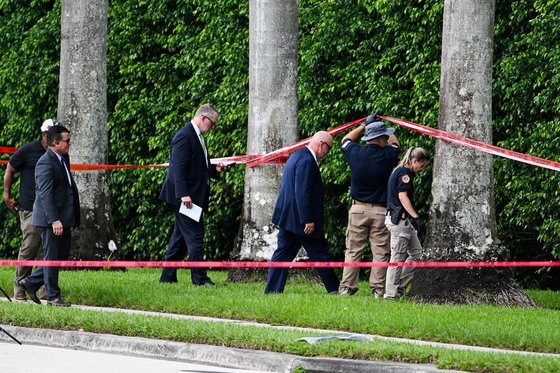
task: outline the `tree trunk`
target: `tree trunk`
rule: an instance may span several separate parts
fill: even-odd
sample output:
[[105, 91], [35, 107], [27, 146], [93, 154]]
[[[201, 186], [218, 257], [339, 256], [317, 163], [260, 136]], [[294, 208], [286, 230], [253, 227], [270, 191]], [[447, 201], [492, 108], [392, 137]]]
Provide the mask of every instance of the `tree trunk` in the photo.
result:
[[[107, 119], [107, 102], [106, 43], [108, 0], [63, 0], [61, 12], [61, 51], [58, 108], [58, 118], [71, 132], [72, 144], [70, 154], [72, 163], [80, 163], [103, 164], [107, 163], [108, 142]], [[118, 243], [112, 221], [109, 193], [106, 171], [82, 171], [73, 173], [79, 190], [81, 206], [81, 226], [73, 235], [73, 244], [70, 259], [106, 259], [109, 255], [109, 240]]]
[[[294, 142], [298, 139], [297, 122], [297, 72], [298, 50], [298, 0], [250, 0], [249, 5], [249, 39], [249, 112], [247, 154], [264, 154]], [[279, 189], [283, 169], [281, 165], [265, 164], [246, 170], [244, 196], [243, 220], [232, 256], [235, 260], [269, 260], [276, 246], [277, 229], [272, 226], [270, 222]], [[242, 280], [250, 271], [230, 270], [230, 280]]]
[[[503, 260], [508, 257], [508, 251], [497, 240], [493, 190], [493, 175], [492, 156], [437, 140], [434, 158], [432, 192], [433, 200], [430, 211], [430, 217], [424, 252], [427, 259], [437, 261], [470, 261]], [[486, 142], [492, 144], [492, 85], [494, 0], [446, 0], [444, 7], [440, 93], [439, 129]], [[432, 268], [418, 271], [410, 294], [417, 300], [440, 303], [488, 303], [506, 305], [534, 305], [533, 301], [520, 289], [508, 269], [444, 269]]]

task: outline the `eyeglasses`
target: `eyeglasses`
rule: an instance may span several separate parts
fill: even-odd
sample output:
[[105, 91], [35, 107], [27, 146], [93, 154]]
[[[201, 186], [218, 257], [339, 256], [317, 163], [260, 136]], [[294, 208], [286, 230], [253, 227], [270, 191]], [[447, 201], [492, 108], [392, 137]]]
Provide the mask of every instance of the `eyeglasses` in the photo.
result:
[[327, 145], [327, 146], [329, 150], [332, 149], [332, 145], [331, 145], [324, 141], [321, 141], [321, 143]]
[[203, 116], [210, 121], [212, 126], [216, 126], [215, 125], [216, 122], [213, 121], [207, 116]]
[[62, 142], [66, 142], [69, 146], [70, 145], [70, 141], [72, 140], [69, 139], [62, 139], [58, 141]]

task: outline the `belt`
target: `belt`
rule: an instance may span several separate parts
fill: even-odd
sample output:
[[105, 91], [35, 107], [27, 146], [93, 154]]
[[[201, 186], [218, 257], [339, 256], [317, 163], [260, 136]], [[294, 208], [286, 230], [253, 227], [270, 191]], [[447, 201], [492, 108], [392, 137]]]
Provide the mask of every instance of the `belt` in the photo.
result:
[[357, 205], [370, 206], [377, 206], [385, 208], [387, 206], [377, 203], [372, 203], [364, 202], [357, 200], [353, 199], [352, 202], [353, 205]]
[[[407, 218], [407, 213], [403, 212], [400, 217], [401, 220], [406, 220]], [[389, 210], [386, 212], [386, 216], [391, 216], [391, 212]]]

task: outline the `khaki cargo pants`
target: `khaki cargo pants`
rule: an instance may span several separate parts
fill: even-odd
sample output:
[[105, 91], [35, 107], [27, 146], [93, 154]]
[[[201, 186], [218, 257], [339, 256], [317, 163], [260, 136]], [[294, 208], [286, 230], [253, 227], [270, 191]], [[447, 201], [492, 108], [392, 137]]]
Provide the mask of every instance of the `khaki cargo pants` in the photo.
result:
[[[19, 210], [20, 226], [22, 233], [22, 240], [18, 256], [18, 260], [34, 260], [41, 259], [41, 242], [40, 231], [32, 223], [32, 212], [23, 210]], [[31, 274], [33, 266], [18, 266], [16, 269], [16, 274], [14, 284], [14, 294], [24, 290], [18, 285], [19, 281], [27, 277]]]
[[[363, 258], [365, 245], [370, 242], [374, 262], [389, 262], [390, 250], [389, 241], [390, 235], [385, 224], [386, 208], [381, 205], [355, 201], [351, 207], [349, 212], [346, 242], [345, 262], [359, 262]], [[357, 288], [359, 280], [360, 267], [344, 267], [340, 290]], [[385, 285], [386, 267], [372, 267], [369, 280], [371, 288], [375, 292], [383, 293]]]
[[[391, 234], [391, 253], [390, 262], [411, 262], [420, 261], [422, 252], [422, 248], [418, 237], [417, 232], [408, 219], [402, 220], [396, 225], [391, 222], [390, 216], [386, 216], [385, 223]], [[389, 267], [387, 271], [387, 277], [384, 297], [391, 299], [404, 295], [405, 290], [408, 284], [412, 281], [414, 273], [414, 267]]]

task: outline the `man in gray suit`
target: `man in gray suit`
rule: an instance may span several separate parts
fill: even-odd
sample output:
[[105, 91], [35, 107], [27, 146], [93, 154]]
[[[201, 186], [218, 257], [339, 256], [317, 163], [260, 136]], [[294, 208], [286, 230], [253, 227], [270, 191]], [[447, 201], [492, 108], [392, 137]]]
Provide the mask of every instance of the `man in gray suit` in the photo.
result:
[[[32, 223], [41, 230], [43, 260], [64, 260], [68, 258], [71, 246], [71, 229], [80, 225], [80, 209], [78, 191], [69, 169], [69, 163], [70, 134], [69, 130], [61, 125], [55, 125], [48, 130], [47, 137], [48, 150], [38, 161], [35, 169], [36, 197], [33, 207]], [[36, 303], [41, 304], [35, 293], [43, 283], [47, 290], [48, 300], [46, 304], [56, 306], [71, 306], [62, 298], [58, 283], [59, 267], [39, 267], [28, 277], [19, 283], [28, 294], [30, 299]]]

